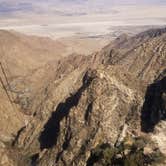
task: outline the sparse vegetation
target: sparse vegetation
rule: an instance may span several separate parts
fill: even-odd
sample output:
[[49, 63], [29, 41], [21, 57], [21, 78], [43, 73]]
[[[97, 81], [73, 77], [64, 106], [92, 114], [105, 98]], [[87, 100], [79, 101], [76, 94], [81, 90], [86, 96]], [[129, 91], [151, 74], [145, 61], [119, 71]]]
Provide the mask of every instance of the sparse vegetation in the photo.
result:
[[103, 144], [99, 145], [94, 149], [92, 150], [91, 155], [87, 162], [87, 166], [133, 166], [141, 166], [154, 165], [158, 163], [162, 163], [165, 159], [165, 158], [161, 152], [157, 149], [155, 149], [155, 151], [151, 153], [147, 154], [144, 153], [144, 147], [146, 146], [147, 142], [148, 141], [144, 138], [140, 137], [139, 138], [133, 139], [126, 138], [118, 147], [111, 147], [111, 145], [107, 144]]

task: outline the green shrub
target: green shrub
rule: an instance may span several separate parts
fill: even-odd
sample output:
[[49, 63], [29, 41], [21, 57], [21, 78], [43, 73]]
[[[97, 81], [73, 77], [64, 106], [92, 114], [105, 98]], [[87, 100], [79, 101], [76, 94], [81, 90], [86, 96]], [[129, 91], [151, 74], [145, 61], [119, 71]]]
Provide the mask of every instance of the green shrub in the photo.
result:
[[[144, 148], [146, 145], [148, 141], [148, 140], [144, 138], [139, 137], [134, 139], [133, 140], [133, 141], [128, 141], [127, 138], [117, 147], [112, 147], [108, 144], [103, 144], [99, 145], [94, 149], [92, 150], [91, 155], [87, 162], [87, 166], [93, 166], [94, 164], [100, 166], [141, 166], [155, 165], [155, 163], [162, 163], [165, 159], [165, 158], [161, 153], [159, 150], [154, 153], [144, 155]], [[125, 143], [127, 142], [130, 142], [130, 144]]]

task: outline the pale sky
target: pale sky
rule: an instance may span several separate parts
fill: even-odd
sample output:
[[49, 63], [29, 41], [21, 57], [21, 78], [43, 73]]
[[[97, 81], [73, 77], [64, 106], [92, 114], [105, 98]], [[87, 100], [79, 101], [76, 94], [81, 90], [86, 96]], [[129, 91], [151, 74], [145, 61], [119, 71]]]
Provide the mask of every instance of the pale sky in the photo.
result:
[[0, 16], [5, 15], [9, 15], [18, 13], [30, 13], [28, 12], [37, 13], [47, 13], [51, 12], [62, 15], [65, 14], [71, 15], [72, 14], [82, 14], [80, 15], [86, 14], [90, 12], [106, 12], [110, 10], [113, 6], [124, 5], [166, 5], [166, 0], [0, 0]]

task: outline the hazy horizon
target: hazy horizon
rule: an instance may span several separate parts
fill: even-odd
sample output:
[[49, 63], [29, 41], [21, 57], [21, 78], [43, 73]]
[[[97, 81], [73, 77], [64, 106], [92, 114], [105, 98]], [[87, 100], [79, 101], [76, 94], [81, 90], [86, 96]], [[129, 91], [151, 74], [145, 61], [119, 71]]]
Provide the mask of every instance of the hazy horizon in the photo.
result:
[[139, 26], [166, 25], [166, 1], [164, 0], [123, 0], [116, 1], [114, 0], [47, 0], [49, 1], [41, 0], [5, 0], [0, 0], [0, 29], [10, 29], [29, 34], [47, 36], [52, 37], [56, 37], [71, 36], [74, 34], [84, 34], [99, 35], [109, 33], [112, 26]]
[[34, 0], [9, 0], [3, 1], [5, 0], [0, 0], [0, 12], [1, 16], [12, 16], [19, 13], [18, 12], [25, 14], [26, 13], [42, 14], [40, 13], [51, 13], [63, 15], [64, 14], [68, 15], [73, 14], [79, 14], [84, 15], [82, 14], [87, 14], [90, 12], [97, 12], [101, 13], [108, 12], [112, 7], [124, 5], [143, 5], [141, 6], [148, 5], [166, 5], [166, 1], [164, 0], [133, 0], [117, 0], [119, 1], [111, 0], [61, 0], [47, 0], [49, 1], [41, 0], [40, 1]]

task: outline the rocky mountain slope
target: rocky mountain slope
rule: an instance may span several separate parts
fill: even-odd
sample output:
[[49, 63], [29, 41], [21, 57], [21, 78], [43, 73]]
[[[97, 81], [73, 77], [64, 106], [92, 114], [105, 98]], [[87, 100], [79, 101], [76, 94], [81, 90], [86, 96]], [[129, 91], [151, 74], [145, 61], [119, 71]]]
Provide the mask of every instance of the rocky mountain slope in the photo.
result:
[[18, 119], [24, 119], [24, 123], [19, 122], [19, 126], [13, 126], [17, 132], [10, 129], [8, 135], [13, 134], [9, 139], [1, 138], [1, 165], [27, 165], [52, 166], [56, 165], [61, 166], [70, 165], [74, 166], [91, 165], [165, 165], [165, 160], [166, 150], [164, 146], [166, 142], [165, 138], [166, 98], [166, 29], [160, 29], [150, 30], [139, 34], [133, 37], [123, 35], [97, 53], [87, 56], [73, 54], [67, 57], [47, 63], [44, 67], [39, 68], [19, 80], [16, 79], [10, 82], [11, 89], [14, 99], [13, 105], [20, 109], [15, 111], [19, 115], [13, 117], [13, 123]]
[[22, 75], [27, 75], [30, 71], [40, 67], [41, 66], [49, 62], [50, 61], [61, 58], [63, 53], [64, 53], [66, 48], [65, 45], [61, 44], [60, 42], [56, 42], [48, 38], [36, 37], [32, 36], [28, 36], [15, 32], [10, 31], [0, 30], [0, 56], [5, 68], [9, 68], [10, 72], [10, 75], [14, 77]]

